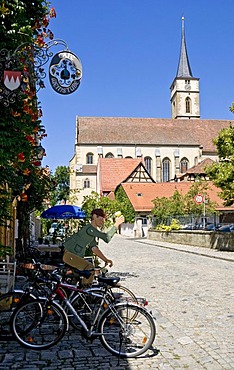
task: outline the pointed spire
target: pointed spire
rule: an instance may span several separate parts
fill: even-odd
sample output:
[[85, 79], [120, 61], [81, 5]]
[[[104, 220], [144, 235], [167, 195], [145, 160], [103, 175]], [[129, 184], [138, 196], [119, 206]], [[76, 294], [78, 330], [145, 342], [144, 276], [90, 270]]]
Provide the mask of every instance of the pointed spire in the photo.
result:
[[191, 69], [189, 62], [188, 57], [186, 46], [185, 38], [184, 23], [184, 17], [182, 17], [182, 36], [181, 45], [180, 56], [177, 73], [177, 77], [193, 77]]

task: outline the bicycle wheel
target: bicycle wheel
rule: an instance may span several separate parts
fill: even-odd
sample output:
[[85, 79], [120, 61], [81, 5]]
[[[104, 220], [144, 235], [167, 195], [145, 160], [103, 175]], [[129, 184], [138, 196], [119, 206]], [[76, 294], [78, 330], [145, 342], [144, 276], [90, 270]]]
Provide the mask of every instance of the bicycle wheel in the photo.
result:
[[117, 286], [119, 285], [112, 287], [108, 288], [110, 289], [115, 299], [115, 302], [118, 303], [129, 302], [133, 303], [137, 303], [138, 302], [136, 297], [134, 293], [128, 288], [124, 286], [121, 285]]
[[101, 333], [100, 339], [102, 344], [108, 351], [117, 356], [124, 357], [136, 357], [144, 353], [151, 347], [156, 335], [156, 326], [153, 318], [146, 309], [137, 305], [130, 303], [123, 304], [118, 304], [109, 308], [105, 311], [100, 319], [98, 327], [98, 332]]
[[20, 306], [13, 312], [10, 323], [12, 332], [16, 340], [23, 346], [30, 349], [39, 350], [47, 349], [58, 343], [63, 337], [68, 329], [68, 321], [66, 313], [58, 303], [49, 301], [45, 299], [37, 299]]
[[14, 291], [3, 294], [0, 297], [0, 338], [3, 340], [9, 340], [13, 339], [12, 333], [10, 327], [10, 319], [13, 312], [20, 302], [21, 304], [23, 298], [27, 299], [36, 299], [34, 298], [36, 297], [31, 294], [27, 295], [23, 290], [14, 290]]

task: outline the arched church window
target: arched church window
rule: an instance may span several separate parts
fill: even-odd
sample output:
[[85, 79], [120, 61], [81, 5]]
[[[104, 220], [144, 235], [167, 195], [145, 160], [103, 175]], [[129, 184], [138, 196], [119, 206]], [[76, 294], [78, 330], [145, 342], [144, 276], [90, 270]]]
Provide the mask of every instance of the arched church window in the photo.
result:
[[110, 152], [108, 152], [105, 156], [105, 158], [114, 158], [114, 155]]
[[87, 153], [86, 158], [86, 164], [93, 164], [93, 153]]
[[163, 182], [168, 182], [170, 179], [170, 174], [171, 162], [169, 158], [164, 158], [162, 162], [162, 178]]
[[152, 171], [152, 158], [150, 157], [146, 157], [144, 158], [145, 166], [146, 168], [149, 173], [150, 175]]
[[84, 188], [90, 188], [90, 181], [87, 177], [84, 181]]
[[185, 100], [186, 109], [186, 113], [191, 113], [191, 100], [188, 96]]
[[182, 158], [180, 162], [180, 173], [186, 173], [189, 167], [189, 162], [187, 158]]

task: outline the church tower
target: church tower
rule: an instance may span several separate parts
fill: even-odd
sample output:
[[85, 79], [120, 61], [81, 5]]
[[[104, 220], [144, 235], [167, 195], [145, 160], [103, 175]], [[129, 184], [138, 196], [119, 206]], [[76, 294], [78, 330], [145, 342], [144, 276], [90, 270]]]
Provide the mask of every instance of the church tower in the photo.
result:
[[193, 77], [189, 61], [186, 47], [184, 25], [184, 17], [182, 17], [182, 35], [180, 55], [178, 67], [177, 74], [170, 88], [171, 92], [171, 101], [172, 119], [200, 119], [199, 87], [199, 78]]

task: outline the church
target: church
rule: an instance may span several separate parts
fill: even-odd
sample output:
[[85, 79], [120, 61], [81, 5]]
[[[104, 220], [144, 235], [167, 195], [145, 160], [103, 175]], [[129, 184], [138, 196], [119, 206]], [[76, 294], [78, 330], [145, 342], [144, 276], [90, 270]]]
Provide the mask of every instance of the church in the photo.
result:
[[229, 127], [231, 122], [227, 120], [200, 119], [199, 78], [193, 76], [189, 61], [186, 45], [184, 25], [184, 21], [182, 17], [182, 30], [180, 54], [177, 73], [170, 87], [171, 118], [166, 119], [158, 118], [105, 117], [76, 117], [75, 153], [70, 162], [70, 185], [71, 195], [77, 204], [81, 205], [84, 196], [90, 195], [93, 190], [103, 196], [108, 195], [123, 182], [130, 178], [136, 182], [169, 183], [188, 179], [185, 175], [192, 168], [208, 160], [218, 161], [217, 151], [213, 141], [221, 129]]

